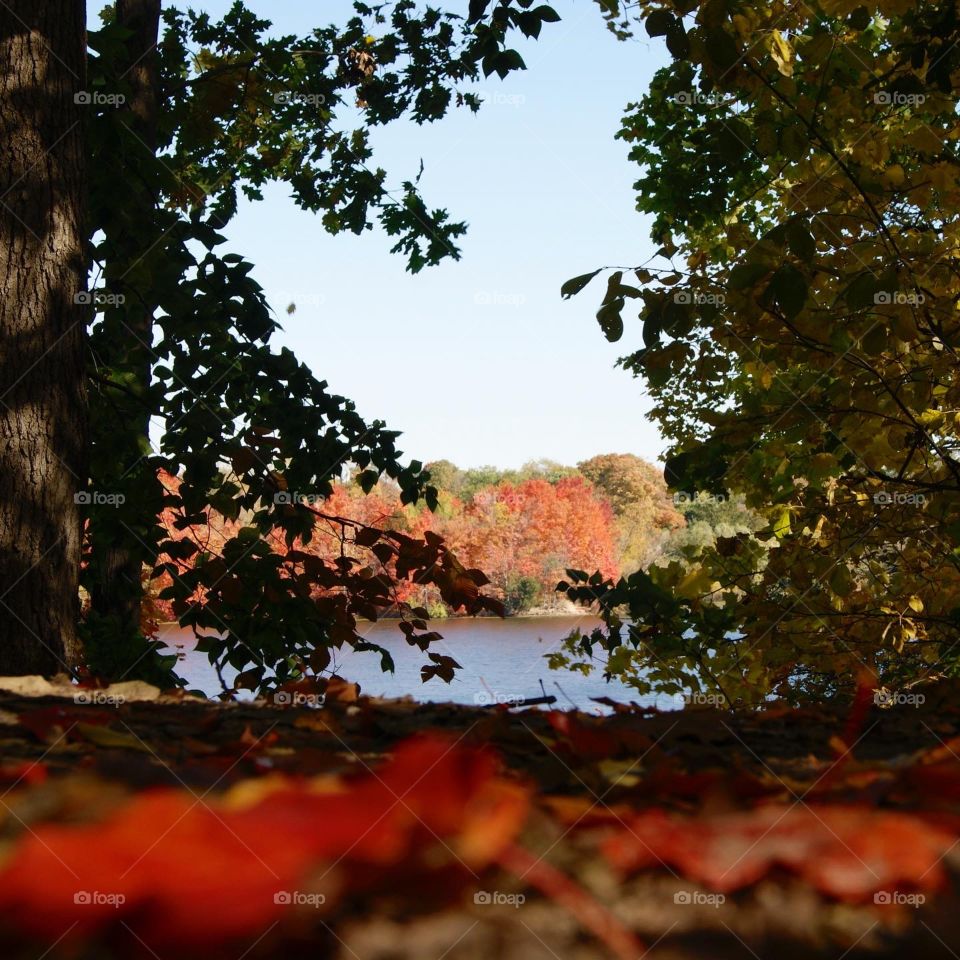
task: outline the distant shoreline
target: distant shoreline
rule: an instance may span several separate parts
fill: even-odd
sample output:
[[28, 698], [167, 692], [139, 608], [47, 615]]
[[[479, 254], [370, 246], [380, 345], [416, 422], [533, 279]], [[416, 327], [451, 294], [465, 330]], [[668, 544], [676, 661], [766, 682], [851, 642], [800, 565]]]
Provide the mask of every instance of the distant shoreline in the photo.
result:
[[[589, 616], [589, 611], [574, 607], [571, 603], [571, 609], [559, 609], [535, 608], [520, 613], [508, 614], [502, 618], [489, 614], [482, 614], [475, 616], [464, 614], [453, 614], [440, 618], [429, 618], [430, 622], [440, 624], [446, 621], [451, 621], [475, 619], [491, 619], [495, 620], [504, 619], [508, 620], [523, 619], [571, 618]], [[360, 622], [370, 622], [401, 621], [401, 617], [394, 615], [385, 615], [376, 621], [366, 621], [361, 618]], [[166, 621], [158, 623], [160, 628], [177, 628], [181, 626], [175, 621]]]

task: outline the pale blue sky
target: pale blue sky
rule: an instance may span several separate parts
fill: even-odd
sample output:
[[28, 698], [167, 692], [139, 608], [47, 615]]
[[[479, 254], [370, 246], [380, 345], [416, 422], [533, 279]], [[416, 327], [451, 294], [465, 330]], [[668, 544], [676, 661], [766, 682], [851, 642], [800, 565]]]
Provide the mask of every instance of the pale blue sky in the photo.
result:
[[[658, 40], [619, 43], [607, 32], [593, 0], [554, 0], [563, 22], [545, 25], [539, 42], [517, 42], [529, 69], [502, 82], [495, 77], [476, 85], [490, 97], [478, 116], [463, 110], [430, 127], [397, 123], [376, 133], [377, 161], [388, 170], [392, 187], [416, 175], [422, 157], [426, 168], [420, 186], [430, 206], [447, 206], [453, 219], [469, 222], [462, 260], [408, 275], [381, 233], [329, 238], [312, 215], [296, 209], [283, 188], [269, 190], [263, 203], [245, 205], [227, 232], [231, 247], [257, 264], [254, 273], [286, 328], [276, 342], [290, 347], [338, 392], [355, 400], [365, 418], [381, 418], [404, 434], [400, 445], [409, 457], [425, 460], [446, 457], [464, 467], [490, 463], [505, 467], [543, 456], [569, 463], [603, 452], [633, 452], [654, 461], [664, 446], [654, 425], [647, 421], [642, 384], [613, 366], [617, 356], [639, 344], [639, 324], [628, 321], [623, 344], [607, 344], [594, 319], [601, 289], [598, 284], [567, 303], [559, 299], [561, 282], [602, 265], [635, 265], [651, 255], [647, 220], [635, 212], [632, 185], [638, 170], [626, 160], [627, 145], [614, 139], [625, 104], [640, 97], [666, 56]], [[248, 0], [248, 6], [286, 34], [345, 19], [352, 7], [348, 0]], [[220, 16], [230, 5], [227, 0], [176, 2]], [[468, 0], [438, 0], [447, 9], [464, 12]], [[90, 0], [91, 26], [102, 3]], [[290, 301], [298, 305], [294, 316], [284, 312]]]

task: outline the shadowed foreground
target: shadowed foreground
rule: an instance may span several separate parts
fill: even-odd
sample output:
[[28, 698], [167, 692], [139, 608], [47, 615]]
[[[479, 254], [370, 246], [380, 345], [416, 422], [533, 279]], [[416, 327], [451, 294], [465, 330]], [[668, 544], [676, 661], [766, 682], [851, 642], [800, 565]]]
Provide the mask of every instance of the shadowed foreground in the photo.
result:
[[797, 957], [950, 956], [959, 939], [955, 878], [960, 818], [960, 718], [950, 688], [927, 688], [925, 702], [882, 709], [864, 698], [852, 713], [835, 708], [781, 709], [741, 716], [709, 710], [660, 713], [619, 708], [608, 718], [530, 710], [517, 712], [366, 699], [350, 684], [332, 681], [322, 707], [221, 704], [162, 697], [141, 683], [82, 692], [36, 684], [38, 695], [2, 694], [4, 848], [0, 872], [0, 919], [9, 957], [33, 957], [56, 942], [51, 956], [269, 957], [281, 954], [341, 957], [562, 957]]

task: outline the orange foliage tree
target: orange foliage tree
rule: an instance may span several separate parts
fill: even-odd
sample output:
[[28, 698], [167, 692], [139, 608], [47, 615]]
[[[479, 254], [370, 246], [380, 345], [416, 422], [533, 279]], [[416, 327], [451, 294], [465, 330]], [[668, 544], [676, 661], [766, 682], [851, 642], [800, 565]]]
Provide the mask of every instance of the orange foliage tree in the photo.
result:
[[[553, 483], [538, 476], [516, 482], [499, 481], [462, 497], [441, 488], [437, 512], [401, 504], [398, 490], [388, 484], [380, 484], [365, 498], [353, 484], [339, 484], [327, 504], [332, 511], [375, 527], [387, 526], [421, 538], [430, 533], [441, 536], [461, 561], [472, 570], [481, 569], [490, 580], [492, 592], [515, 614], [551, 599], [555, 585], [569, 567], [590, 567], [614, 576], [619, 570], [617, 548], [618, 534], [612, 509], [589, 482], [577, 474], [558, 477]], [[422, 604], [439, 613], [439, 596], [434, 586], [407, 582], [403, 586], [403, 599]], [[309, 549], [338, 549], [339, 539], [334, 528], [326, 539], [317, 538]]]
[[466, 562], [484, 570], [509, 610], [517, 611], [542, 602], [570, 566], [618, 572], [617, 535], [611, 508], [596, 492], [590, 483], [580, 476], [569, 476], [552, 483], [542, 479], [531, 479], [515, 484], [505, 482], [480, 491], [449, 519], [440, 518], [439, 530], [450, 545]]
[[[414, 585], [431, 588], [453, 611], [503, 613], [502, 603], [480, 591], [489, 582], [480, 570], [465, 568], [437, 534], [427, 529], [420, 535], [396, 529], [387, 521], [404, 519], [392, 509], [401, 502], [401, 492], [384, 484], [369, 496], [346, 494], [347, 486], [334, 484], [331, 495], [313, 501], [279, 491], [276, 508], [292, 515], [303, 511], [309, 519], [308, 535], [284, 536], [277, 530], [252, 545], [250, 517], [226, 518], [212, 510], [191, 514], [177, 500], [182, 481], [166, 472], [160, 476], [172, 502], [159, 519], [167, 535], [163, 549], [171, 560], [152, 571], [157, 585], [152, 609], [192, 628], [201, 638], [198, 646], [218, 669], [227, 664], [240, 671], [234, 687], [265, 690], [292, 679], [309, 678], [327, 669], [332, 647], [378, 652], [384, 669], [394, 669], [389, 651], [359, 635], [358, 620], [376, 620], [386, 612], [400, 615], [400, 627], [408, 642], [424, 651], [441, 636], [426, 627], [427, 609], [413, 605]], [[324, 645], [312, 644], [305, 629], [302, 638], [287, 637], [281, 650], [250, 634], [250, 642], [237, 633], [243, 649], [238, 656], [225, 629], [228, 622], [252, 624], [259, 609], [284, 603], [282, 592], [268, 584], [259, 592], [246, 585], [240, 568], [251, 554], [277, 571], [277, 578], [297, 599], [299, 608], [326, 624]], [[424, 681], [436, 676], [449, 682], [458, 664], [450, 657], [431, 652], [420, 672]]]
[[[386, 532], [423, 543], [441, 538], [475, 583], [488, 576], [492, 595], [503, 601], [508, 612], [518, 613], [551, 600], [556, 584], [570, 567], [600, 570], [604, 576], [617, 576], [620, 569], [618, 554], [619, 533], [612, 507], [587, 479], [575, 473], [550, 482], [542, 478], [492, 484], [462, 498], [441, 490], [437, 512], [402, 503], [399, 489], [389, 483], [379, 483], [366, 495], [355, 482], [338, 482], [324, 502], [309, 542], [296, 541], [295, 550], [335, 569], [345, 565], [357, 568], [358, 576], [392, 583], [391, 602], [447, 613], [440, 587], [428, 577], [398, 575], [396, 558], [384, 550], [371, 552], [373, 533], [356, 535], [358, 530]], [[217, 554], [242, 526], [242, 520], [232, 521], [213, 516], [198, 526], [177, 530], [177, 513], [167, 510], [162, 519], [173, 540], [189, 536], [201, 548]], [[279, 535], [271, 544], [279, 554], [288, 549]], [[173, 620], [173, 606], [160, 600], [162, 612]], [[314, 597], [323, 598], [324, 588], [314, 587]], [[163, 585], [170, 588], [169, 574]]]

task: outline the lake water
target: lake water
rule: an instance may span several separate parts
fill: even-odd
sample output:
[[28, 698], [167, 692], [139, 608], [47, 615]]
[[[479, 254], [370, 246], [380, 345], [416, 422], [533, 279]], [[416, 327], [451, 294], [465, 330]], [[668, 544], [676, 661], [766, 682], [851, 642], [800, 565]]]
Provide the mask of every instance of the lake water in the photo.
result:
[[[505, 703], [546, 694], [558, 697], [554, 709], [579, 709], [586, 712], [607, 713], [609, 709], [590, 700], [594, 697], [607, 697], [619, 702], [637, 702], [667, 709], [679, 706], [674, 696], [638, 696], [637, 692], [617, 682], [605, 682], [599, 669], [586, 677], [576, 671], [548, 669], [544, 656], [559, 649], [562, 640], [576, 628], [586, 633], [601, 623], [592, 617], [564, 616], [557, 617], [469, 618], [434, 621], [429, 628], [442, 634], [444, 639], [431, 645], [430, 650], [453, 657], [462, 667], [449, 685], [435, 678], [424, 684], [420, 678], [420, 667], [427, 662], [426, 654], [406, 643], [394, 620], [362, 625], [362, 636], [387, 648], [394, 657], [396, 673], [382, 673], [378, 654], [349, 652], [336, 654], [335, 669], [340, 676], [359, 683], [362, 692], [372, 696], [393, 697], [410, 696], [419, 701], [450, 701], [463, 704]], [[187, 679], [189, 687], [213, 696], [221, 690], [215, 672], [204, 655], [195, 651], [193, 633], [171, 624], [161, 627], [161, 640], [181, 653], [180, 675]], [[234, 674], [225, 672], [228, 683]]]

